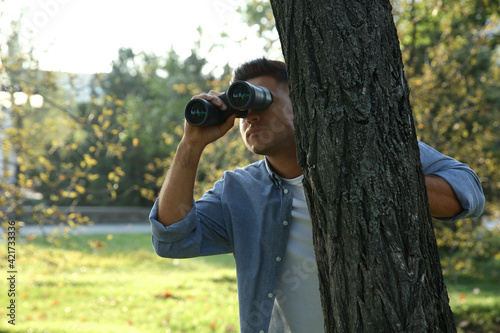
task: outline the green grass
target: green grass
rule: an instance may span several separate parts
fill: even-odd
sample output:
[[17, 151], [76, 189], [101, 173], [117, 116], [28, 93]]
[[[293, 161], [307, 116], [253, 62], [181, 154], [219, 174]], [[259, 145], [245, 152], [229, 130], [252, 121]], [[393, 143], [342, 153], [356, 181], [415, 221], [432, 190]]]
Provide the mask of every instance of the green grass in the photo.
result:
[[450, 304], [454, 313], [456, 323], [458, 328], [458, 332], [487, 332], [496, 333], [500, 332], [500, 281], [496, 280], [491, 280], [487, 277], [482, 278], [466, 276], [467, 275], [445, 280], [449, 294]]
[[[28, 244], [18, 243], [17, 247], [18, 257], [17, 261], [18, 279], [16, 298], [17, 314], [15, 327], [7, 324], [5, 306], [0, 307], [0, 332], [177, 332], [236, 332], [238, 327], [238, 312], [234, 261], [231, 255], [182, 260], [162, 259], [154, 254], [151, 244], [151, 236], [146, 234], [130, 235], [114, 235], [110, 241], [104, 236], [73, 236], [58, 248], [36, 240]], [[6, 288], [2, 277], [1, 304], [7, 304]], [[100, 243], [101, 250], [96, 249], [97, 239]], [[94, 249], [89, 245], [89, 241], [94, 245]]]
[[[163, 332], [239, 332], [236, 281], [233, 256], [229, 255], [180, 260], [160, 258], [152, 251], [150, 234], [118, 234], [108, 240], [107, 235], [72, 236], [67, 239], [61, 238], [62, 242], [57, 248], [38, 238], [33, 241], [18, 240], [17, 247], [16, 326], [9, 325], [6, 306], [9, 300], [6, 294], [7, 282], [3, 276], [0, 280], [0, 332], [146, 332], [150, 333]], [[446, 281], [459, 332], [500, 332], [500, 286], [497, 276], [500, 263], [498, 259], [493, 265], [484, 267], [484, 275], [480, 277], [456, 274], [446, 277]], [[6, 263], [5, 254], [0, 259]]]

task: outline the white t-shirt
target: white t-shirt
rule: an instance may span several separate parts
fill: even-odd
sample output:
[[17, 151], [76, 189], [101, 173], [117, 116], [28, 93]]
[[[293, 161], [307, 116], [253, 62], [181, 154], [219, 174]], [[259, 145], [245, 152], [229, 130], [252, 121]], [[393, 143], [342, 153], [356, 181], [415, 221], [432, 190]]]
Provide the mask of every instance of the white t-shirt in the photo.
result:
[[311, 221], [302, 184], [303, 175], [293, 179], [283, 179], [293, 194], [292, 216], [290, 233], [280, 279], [275, 306], [279, 307], [292, 333], [317, 333], [324, 332], [324, 321], [321, 306], [318, 277], [318, 271], [314, 252]]

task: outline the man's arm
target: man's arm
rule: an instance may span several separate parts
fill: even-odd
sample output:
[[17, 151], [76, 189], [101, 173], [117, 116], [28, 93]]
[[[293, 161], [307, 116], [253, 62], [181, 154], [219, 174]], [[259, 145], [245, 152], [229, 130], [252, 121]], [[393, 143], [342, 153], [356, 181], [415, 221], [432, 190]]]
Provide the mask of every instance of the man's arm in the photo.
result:
[[158, 200], [158, 214], [157, 218], [159, 222], [166, 226], [168, 226], [183, 219], [191, 209], [193, 204], [193, 193], [197, 169], [201, 154], [204, 148], [202, 147], [192, 146], [188, 143], [181, 140], [175, 156], [162, 186]]
[[455, 220], [460, 218], [479, 217], [484, 209], [485, 200], [481, 184], [479, 179], [472, 169], [465, 164], [458, 161], [435, 150], [422, 142], [418, 142], [420, 151], [420, 157], [425, 177], [430, 209], [431, 213], [434, 217], [446, 220]]
[[[186, 216], [193, 206], [193, 194], [196, 175], [199, 162], [204, 148], [210, 143], [217, 140], [228, 132], [234, 125], [235, 115], [229, 117], [225, 123], [218, 126], [202, 127], [195, 127], [186, 122], [184, 135], [180, 142], [175, 156], [162, 186], [158, 200], [158, 221], [164, 225], [168, 226], [180, 221]], [[192, 97], [195, 98], [203, 98], [210, 101], [223, 110], [227, 108], [217, 96], [220, 93], [212, 92], [208, 94], [203, 94]]]
[[432, 216], [438, 218], [451, 218], [459, 214], [463, 209], [455, 193], [450, 185], [441, 177], [434, 175], [425, 175], [425, 181], [429, 202], [430, 211]]

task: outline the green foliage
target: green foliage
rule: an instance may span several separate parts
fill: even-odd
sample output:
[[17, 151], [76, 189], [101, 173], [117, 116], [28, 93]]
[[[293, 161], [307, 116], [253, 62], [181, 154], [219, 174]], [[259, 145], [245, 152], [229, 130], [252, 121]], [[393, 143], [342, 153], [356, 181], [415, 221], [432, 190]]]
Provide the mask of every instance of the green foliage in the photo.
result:
[[[463, 219], [450, 224], [439, 222], [435, 222], [435, 231], [444, 270], [448, 276], [456, 275], [465, 271], [471, 276], [482, 278], [488, 274], [492, 280], [500, 281], [500, 266], [492, 266], [490, 271], [487, 274], [480, 269], [487, 265], [500, 261], [500, 230], [489, 230], [479, 225], [479, 222], [469, 219]], [[481, 265], [477, 266], [478, 262]]]
[[395, 18], [398, 28], [409, 84], [412, 89], [412, 105], [420, 139], [446, 154], [470, 165], [480, 177], [488, 202], [487, 211], [496, 211], [500, 198], [500, 175], [494, 168], [500, 161], [500, 70], [500, 17], [498, 13], [498, 5], [490, 1], [428, 1], [424, 2], [408, 1], [397, 1], [395, 5]]
[[272, 9], [268, 0], [249, 0], [244, 7], [240, 8], [240, 12], [242, 13], [244, 19], [250, 27], [253, 27], [256, 31], [258, 36], [266, 41], [264, 49], [267, 54], [271, 53], [273, 49], [281, 49], [279, 37], [276, 27], [275, 21]]
[[[58, 172], [59, 166], [50, 162], [49, 156], [53, 151], [45, 149], [50, 142], [57, 143], [60, 137], [65, 137], [72, 130], [66, 126], [67, 121], [66, 117], [54, 117], [56, 111], [46, 106], [59, 94], [53, 73], [39, 71], [36, 60], [31, 56], [31, 50], [25, 51], [19, 42], [19, 21], [14, 21], [0, 52], [0, 79], [2, 86], [2, 97], [0, 108], [0, 131], [2, 162], [2, 169], [0, 175], [0, 220], [4, 228], [6, 221], [25, 219], [35, 220], [40, 226], [49, 223], [61, 223], [71, 226], [89, 223], [88, 219], [76, 213], [62, 214], [58, 207], [54, 205], [53, 197], [57, 191], [67, 191], [66, 188], [52, 187], [45, 202], [41, 202], [38, 194], [34, 190], [42, 184], [56, 185], [51, 179], [52, 175]], [[41, 94], [46, 98], [43, 106], [32, 104], [31, 96]], [[26, 98], [22, 103], [16, 98], [16, 94], [23, 94]], [[28, 217], [25, 207], [31, 205]]]

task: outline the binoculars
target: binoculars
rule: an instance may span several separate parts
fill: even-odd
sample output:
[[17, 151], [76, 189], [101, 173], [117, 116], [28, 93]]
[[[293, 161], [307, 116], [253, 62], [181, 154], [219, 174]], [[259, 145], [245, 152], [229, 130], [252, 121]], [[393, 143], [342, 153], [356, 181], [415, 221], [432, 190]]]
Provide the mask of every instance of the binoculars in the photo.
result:
[[273, 100], [272, 95], [267, 88], [260, 86], [253, 85], [245, 81], [235, 81], [228, 89], [226, 93], [218, 96], [226, 105], [227, 109], [223, 111], [209, 101], [202, 99], [194, 99], [187, 103], [185, 110], [185, 117], [188, 123], [194, 126], [210, 126], [222, 124], [232, 114], [236, 114], [236, 117], [243, 118], [248, 114], [248, 109], [263, 110], [269, 107]]

